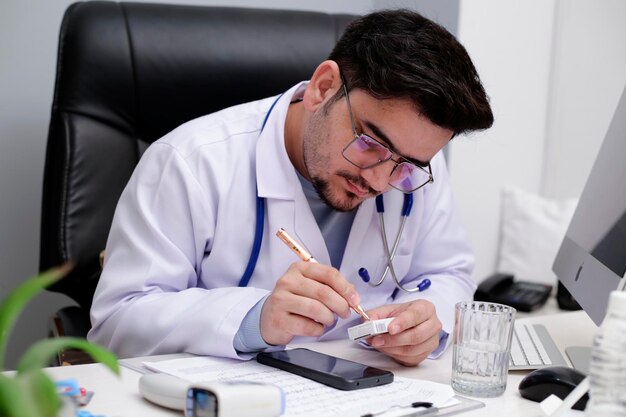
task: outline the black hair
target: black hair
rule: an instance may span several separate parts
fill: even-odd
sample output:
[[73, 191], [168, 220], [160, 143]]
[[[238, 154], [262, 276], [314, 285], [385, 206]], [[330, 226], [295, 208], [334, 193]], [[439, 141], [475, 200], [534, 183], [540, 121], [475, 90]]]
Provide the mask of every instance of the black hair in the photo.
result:
[[[475, 68], [465, 48], [444, 28], [414, 11], [401, 9], [381, 11], [366, 15], [354, 21], [349, 25], [328, 58], [336, 62], [350, 89], [361, 89], [377, 99], [401, 98], [412, 100], [418, 111], [438, 126], [452, 130], [456, 134], [490, 127], [493, 123], [493, 117], [488, 98]], [[343, 97], [343, 89], [339, 89], [336, 98]]]

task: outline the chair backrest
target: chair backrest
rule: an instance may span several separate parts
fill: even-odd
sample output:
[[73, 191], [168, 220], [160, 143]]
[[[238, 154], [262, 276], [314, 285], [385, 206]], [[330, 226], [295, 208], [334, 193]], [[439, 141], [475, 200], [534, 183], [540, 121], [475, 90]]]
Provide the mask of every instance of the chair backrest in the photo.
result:
[[117, 201], [143, 151], [154, 141], [177, 126], [196, 117], [233, 105], [278, 94], [298, 82], [309, 78], [316, 66], [326, 58], [347, 24], [357, 16], [295, 11], [95, 1], [75, 3], [66, 10], [60, 33], [56, 82], [47, 147], [43, 194], [40, 257], [40, 270], [71, 261], [75, 264], [73, 272], [50, 289], [68, 295], [82, 307], [89, 308], [100, 273], [98, 255], [104, 248]]

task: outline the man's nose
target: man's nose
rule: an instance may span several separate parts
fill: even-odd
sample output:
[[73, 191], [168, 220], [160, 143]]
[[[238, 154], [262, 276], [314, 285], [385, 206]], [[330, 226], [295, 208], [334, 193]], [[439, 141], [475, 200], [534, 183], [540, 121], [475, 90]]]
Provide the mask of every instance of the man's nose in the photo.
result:
[[377, 193], [381, 193], [385, 191], [387, 187], [393, 167], [393, 161], [387, 161], [383, 163], [367, 169], [362, 169], [360, 174], [363, 179], [368, 183], [370, 187], [374, 189]]

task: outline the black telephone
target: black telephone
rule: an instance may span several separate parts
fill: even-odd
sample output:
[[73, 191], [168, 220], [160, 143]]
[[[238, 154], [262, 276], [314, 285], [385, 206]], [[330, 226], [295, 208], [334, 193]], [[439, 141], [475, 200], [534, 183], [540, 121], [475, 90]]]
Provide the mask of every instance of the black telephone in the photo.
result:
[[483, 301], [494, 302], [508, 305], [515, 308], [520, 311], [529, 312], [534, 310], [544, 305], [548, 298], [552, 290], [552, 286], [550, 285], [524, 281], [515, 281], [513, 275], [509, 274], [495, 273], [484, 280], [478, 287], [473, 298], [477, 301]]

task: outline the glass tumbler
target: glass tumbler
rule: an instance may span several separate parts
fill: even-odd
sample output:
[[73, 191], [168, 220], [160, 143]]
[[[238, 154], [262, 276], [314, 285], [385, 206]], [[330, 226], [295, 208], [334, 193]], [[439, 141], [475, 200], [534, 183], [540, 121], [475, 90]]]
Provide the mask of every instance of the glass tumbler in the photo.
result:
[[477, 397], [493, 397], [501, 395], [506, 390], [511, 344], [516, 310], [512, 307], [495, 303], [472, 301], [466, 301], [455, 304], [455, 323], [453, 343], [453, 357], [451, 386], [457, 393]]

